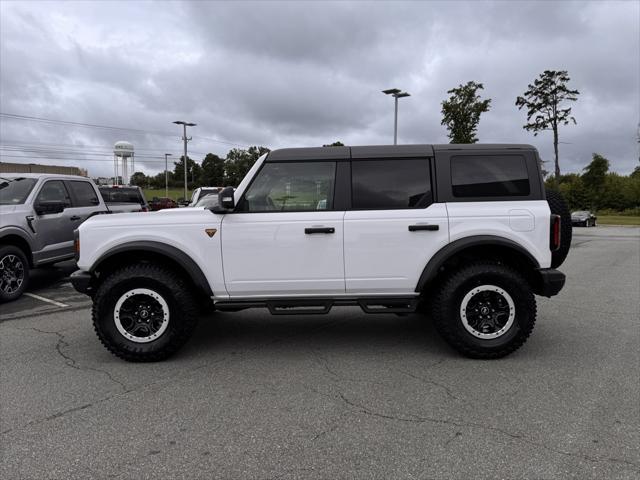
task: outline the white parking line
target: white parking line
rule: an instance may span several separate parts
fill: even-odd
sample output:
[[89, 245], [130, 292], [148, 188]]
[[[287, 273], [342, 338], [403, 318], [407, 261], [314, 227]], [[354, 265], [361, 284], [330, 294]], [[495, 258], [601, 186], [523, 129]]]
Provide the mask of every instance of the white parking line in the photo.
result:
[[35, 299], [55, 305], [61, 307], [68, 307], [69, 305], [49, 299], [46, 298], [32, 293], [24, 293], [25, 296], [28, 296]]

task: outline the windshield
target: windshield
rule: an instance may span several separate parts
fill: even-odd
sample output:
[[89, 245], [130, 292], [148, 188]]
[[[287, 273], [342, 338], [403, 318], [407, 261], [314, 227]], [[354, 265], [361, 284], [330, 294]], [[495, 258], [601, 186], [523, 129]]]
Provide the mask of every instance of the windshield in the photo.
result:
[[0, 177], [0, 205], [15, 205], [24, 203], [26, 199], [32, 190], [37, 180], [33, 178], [15, 177]]
[[579, 216], [584, 216], [589, 214], [589, 212], [585, 211], [576, 211], [575, 213], [574, 211], [572, 215]]
[[200, 207], [211, 208], [217, 205], [218, 205], [218, 196], [216, 195], [206, 195], [206, 196], [200, 199], [194, 206], [196, 207]]

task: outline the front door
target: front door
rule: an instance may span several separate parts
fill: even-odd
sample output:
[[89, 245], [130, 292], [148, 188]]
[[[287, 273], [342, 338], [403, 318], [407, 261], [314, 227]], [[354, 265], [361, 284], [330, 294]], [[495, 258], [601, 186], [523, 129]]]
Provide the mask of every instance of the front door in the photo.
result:
[[221, 227], [224, 278], [227, 291], [232, 298], [259, 296], [315, 296], [340, 294], [345, 292], [343, 249], [343, 218], [345, 212], [334, 209], [334, 195], [337, 165], [336, 161], [306, 161], [265, 162], [238, 204], [234, 212], [225, 215]]
[[64, 202], [65, 208], [64, 212], [38, 215], [34, 210], [32, 224], [35, 231], [34, 236], [37, 246], [37, 251], [34, 251], [34, 260], [38, 263], [54, 259], [63, 256], [73, 254], [73, 224], [71, 219], [72, 213], [70, 212], [72, 204], [70, 194], [62, 180], [48, 180], [42, 186], [33, 205], [48, 201]]

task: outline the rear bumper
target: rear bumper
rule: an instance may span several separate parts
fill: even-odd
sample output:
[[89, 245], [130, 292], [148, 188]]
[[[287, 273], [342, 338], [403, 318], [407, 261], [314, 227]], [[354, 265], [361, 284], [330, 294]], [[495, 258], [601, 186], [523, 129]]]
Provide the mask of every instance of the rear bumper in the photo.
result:
[[71, 274], [70, 279], [71, 282], [76, 291], [87, 295], [92, 296], [93, 292], [92, 284], [92, 276], [89, 272], [78, 270]]
[[566, 280], [565, 274], [557, 270], [548, 268], [537, 269], [537, 279], [535, 293], [538, 295], [549, 297], [556, 295], [562, 290]]

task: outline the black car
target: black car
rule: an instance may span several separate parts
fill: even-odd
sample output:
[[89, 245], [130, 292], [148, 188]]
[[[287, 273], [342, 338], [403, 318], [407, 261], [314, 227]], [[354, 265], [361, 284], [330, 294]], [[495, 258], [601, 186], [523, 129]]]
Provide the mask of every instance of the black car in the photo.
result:
[[596, 226], [596, 222], [597, 218], [594, 214], [589, 211], [576, 211], [571, 213], [571, 222], [573, 226], [586, 226], [584, 227]]

